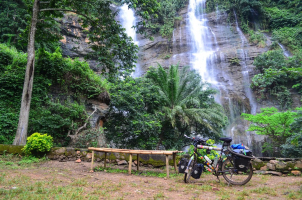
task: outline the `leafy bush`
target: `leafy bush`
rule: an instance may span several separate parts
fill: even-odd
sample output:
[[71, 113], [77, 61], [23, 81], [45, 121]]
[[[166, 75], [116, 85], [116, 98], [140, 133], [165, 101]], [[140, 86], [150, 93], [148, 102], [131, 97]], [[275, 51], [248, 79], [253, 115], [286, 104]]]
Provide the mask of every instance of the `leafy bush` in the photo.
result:
[[48, 134], [42, 134], [35, 132], [37, 133], [33, 133], [30, 137], [27, 138], [27, 142], [23, 149], [21, 150], [27, 155], [35, 155], [40, 156], [49, 151], [53, 145], [53, 139], [52, 137], [47, 135]]
[[280, 9], [276, 7], [271, 7], [273, 8], [265, 8], [265, 12], [267, 16], [269, 19], [269, 25], [271, 29], [276, 29], [284, 27], [293, 27], [297, 25], [301, 20], [301, 16], [297, 15], [289, 10], [287, 9]]
[[[108, 84], [106, 80], [92, 71], [86, 62], [62, 57], [59, 48], [53, 54], [40, 49], [37, 54], [35, 70], [34, 83], [29, 121], [29, 132], [47, 132], [53, 137], [55, 144], [68, 145], [69, 139], [66, 137], [73, 121], [75, 127], [84, 125], [87, 116], [83, 100], [90, 98], [94, 98], [98, 99], [100, 94], [108, 90]], [[0, 92], [0, 126], [0, 143], [11, 144], [13, 141], [18, 123], [20, 108], [20, 103], [24, 81], [24, 76], [27, 59], [27, 55], [3, 44], [0, 44], [0, 61]]]
[[285, 143], [286, 144], [281, 145], [282, 153], [283, 156], [286, 157], [290, 157], [297, 158], [302, 157], [302, 134], [300, 133], [296, 133], [289, 137], [288, 137]]

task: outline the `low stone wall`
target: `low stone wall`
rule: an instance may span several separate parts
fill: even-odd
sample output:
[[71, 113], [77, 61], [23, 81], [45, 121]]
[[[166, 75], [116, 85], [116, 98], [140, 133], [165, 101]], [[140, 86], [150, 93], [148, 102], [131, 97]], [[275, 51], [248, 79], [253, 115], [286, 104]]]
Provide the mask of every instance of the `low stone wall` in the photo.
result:
[[[252, 161], [253, 168], [255, 173], [262, 174], [270, 174], [274, 175], [283, 176], [290, 174], [300, 176], [302, 169], [302, 158], [298, 158], [294, 159], [290, 158], [269, 158], [257, 158]], [[52, 160], [58, 160], [61, 162], [71, 161], [75, 161], [79, 159], [85, 162], [91, 162], [92, 154], [88, 149], [82, 149], [66, 147], [53, 147], [47, 155], [48, 158]], [[121, 164], [119, 165], [126, 164], [129, 159], [129, 154], [121, 153], [107, 153], [107, 158], [105, 162], [105, 153], [99, 152], [95, 152], [95, 162], [104, 163], [102, 162]], [[151, 167], [158, 167], [165, 166], [165, 155], [154, 155], [143, 154], [139, 156], [139, 161], [140, 165]], [[22, 150], [23, 146], [6, 145], [0, 144], [0, 154], [6, 153], [19, 154], [23, 155]], [[136, 165], [137, 163], [137, 155], [133, 155], [132, 159]], [[170, 160], [170, 164], [172, 167], [173, 163], [172, 157]], [[177, 162], [182, 157], [176, 156]], [[189, 155], [183, 155], [186, 157]]]
[[[53, 147], [50, 152], [48, 152], [46, 156], [51, 160], [58, 160], [61, 162], [71, 161], [75, 161], [79, 159], [85, 162], [91, 162], [92, 154], [88, 149], [84, 149], [67, 147]], [[141, 154], [139, 157], [140, 165], [152, 167], [158, 167], [165, 166], [166, 159], [165, 155]], [[121, 153], [107, 153], [106, 161], [107, 163], [126, 164], [129, 159], [129, 154]], [[22, 155], [23, 154], [22, 150], [23, 146], [5, 145], [0, 144], [0, 155], [4, 152], [12, 154], [18, 154]], [[95, 152], [95, 161], [98, 162], [103, 163], [105, 158], [105, 153], [101, 152]], [[137, 155], [134, 154], [131, 159], [137, 163]], [[173, 165], [172, 155], [170, 156], [169, 165]], [[177, 162], [180, 158], [178, 155], [176, 158]]]
[[254, 169], [254, 173], [263, 174], [269, 174], [281, 176], [285, 176], [289, 174], [292, 174], [297, 176], [301, 176], [302, 166], [302, 159], [300, 158], [293, 158], [295, 159], [287, 158], [257, 158], [252, 161], [252, 164]]

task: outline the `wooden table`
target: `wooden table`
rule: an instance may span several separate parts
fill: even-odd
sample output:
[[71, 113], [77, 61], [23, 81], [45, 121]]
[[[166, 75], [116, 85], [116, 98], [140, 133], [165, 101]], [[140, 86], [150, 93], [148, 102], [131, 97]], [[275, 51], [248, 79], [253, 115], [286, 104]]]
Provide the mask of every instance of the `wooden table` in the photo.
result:
[[128, 163], [129, 165], [128, 170], [128, 174], [131, 174], [132, 166], [132, 156], [133, 154], [137, 154], [137, 170], [139, 170], [139, 155], [142, 154], [148, 154], [161, 155], [165, 155], [166, 157], [166, 166], [167, 176], [169, 179], [169, 155], [172, 155], [173, 157], [173, 162], [176, 173], [177, 171], [176, 158], [176, 154], [182, 152], [180, 151], [172, 151], [152, 150], [137, 150], [125, 149], [105, 148], [98, 148], [90, 147], [87, 149], [92, 151], [91, 170], [93, 170], [94, 155], [94, 151], [103, 152], [105, 153], [105, 156], [104, 167], [106, 167], [106, 163], [107, 153], [125, 153], [130, 154]]

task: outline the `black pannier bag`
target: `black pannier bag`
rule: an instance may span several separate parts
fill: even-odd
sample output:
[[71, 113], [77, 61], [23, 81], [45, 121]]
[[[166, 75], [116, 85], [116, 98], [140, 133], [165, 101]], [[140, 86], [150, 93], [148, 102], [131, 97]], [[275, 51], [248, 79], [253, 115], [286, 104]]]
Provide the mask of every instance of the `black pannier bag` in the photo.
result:
[[202, 173], [204, 165], [203, 167], [203, 164], [195, 164], [195, 165], [192, 170], [191, 175], [194, 179], [199, 179]]
[[188, 164], [188, 160], [186, 158], [182, 158], [179, 162], [179, 168], [178, 166], [179, 170], [178, 168], [179, 173], [185, 173], [186, 168]]
[[[251, 159], [242, 157], [237, 155], [233, 155], [235, 154], [232, 155], [235, 166], [238, 170], [239, 171], [241, 171], [246, 172], [247, 170]], [[243, 155], [252, 157], [253, 155], [252, 156], [252, 151], [239, 149], [234, 149], [233, 151], [239, 154], [242, 154]]]

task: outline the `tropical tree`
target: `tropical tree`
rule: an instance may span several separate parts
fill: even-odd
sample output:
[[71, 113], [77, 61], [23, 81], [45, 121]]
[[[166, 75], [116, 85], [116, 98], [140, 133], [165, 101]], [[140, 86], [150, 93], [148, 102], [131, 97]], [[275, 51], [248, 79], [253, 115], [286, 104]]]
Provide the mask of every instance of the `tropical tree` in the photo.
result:
[[[173, 65], [166, 71], [160, 64], [157, 69], [151, 69], [147, 74], [147, 78], [150, 78], [155, 85], [159, 87], [158, 94], [162, 97], [161, 108], [161, 112], [164, 113], [164, 123], [170, 124], [174, 131], [174, 137], [182, 134], [184, 129], [190, 129], [194, 127], [201, 126], [209, 132], [213, 133], [213, 135], [219, 136], [224, 125], [225, 121], [225, 115], [223, 114], [222, 107], [213, 101], [209, 104], [202, 101], [204, 91], [207, 85], [203, 83], [201, 77], [196, 71], [192, 70], [188, 67], [184, 67], [180, 70], [178, 66]], [[163, 131], [161, 136], [163, 136], [165, 130], [161, 130]]]
[[252, 122], [247, 131], [256, 131], [256, 134], [268, 136], [273, 142], [266, 142], [263, 147], [263, 151], [266, 151], [272, 153], [274, 152], [274, 149], [285, 143], [288, 137], [292, 136], [292, 130], [290, 125], [294, 122], [294, 120], [298, 113], [290, 111], [279, 112], [277, 108], [273, 107], [269, 108], [262, 108], [260, 113], [255, 115], [244, 113], [242, 113], [242, 117], [246, 120]]
[[[35, 0], [33, 1], [27, 0], [26, 3], [32, 5], [32, 14], [30, 26], [28, 28], [28, 43], [27, 50], [28, 56], [25, 75], [21, 104], [19, 120], [16, 136], [13, 144], [18, 145], [26, 143], [28, 122], [32, 93], [35, 63], [35, 45], [36, 33], [39, 22], [42, 22], [46, 24], [51, 21], [54, 23], [55, 19], [63, 16], [62, 12], [72, 12], [81, 16], [80, 21], [84, 29], [88, 27], [89, 31], [88, 37], [91, 43], [91, 47], [94, 51], [94, 55], [98, 59], [104, 72], [109, 72], [113, 77], [121, 70], [132, 70], [134, 62], [136, 58], [137, 47], [133, 43], [129, 42], [130, 38], [123, 32], [121, 27], [114, 19], [117, 13], [113, 13], [110, 8], [111, 0], [89, 0], [85, 1], [77, 0], [73, 0], [55, 1], [57, 0], [43, 1]], [[142, 0], [138, 1], [134, 0], [128, 0], [127, 3], [129, 6], [140, 10], [139, 16], [143, 19], [149, 18], [151, 14], [158, 5], [155, 0]], [[47, 36], [53, 34], [46, 34]], [[44, 16], [46, 20], [43, 19]]]

